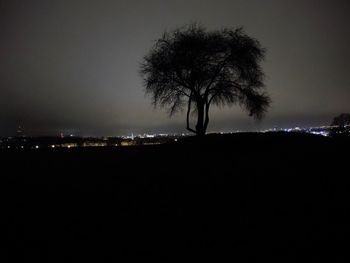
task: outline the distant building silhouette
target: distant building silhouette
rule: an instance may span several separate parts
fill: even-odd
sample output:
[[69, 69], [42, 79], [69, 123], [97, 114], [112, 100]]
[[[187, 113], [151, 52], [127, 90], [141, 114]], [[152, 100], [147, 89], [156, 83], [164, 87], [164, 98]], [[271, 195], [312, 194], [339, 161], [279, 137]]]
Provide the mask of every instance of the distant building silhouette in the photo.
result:
[[24, 137], [25, 135], [24, 134], [23, 127], [20, 125], [19, 125], [16, 132], [16, 136], [19, 137]]
[[333, 119], [332, 126], [335, 126], [344, 127], [348, 125], [350, 125], [350, 114], [344, 113], [341, 114]]

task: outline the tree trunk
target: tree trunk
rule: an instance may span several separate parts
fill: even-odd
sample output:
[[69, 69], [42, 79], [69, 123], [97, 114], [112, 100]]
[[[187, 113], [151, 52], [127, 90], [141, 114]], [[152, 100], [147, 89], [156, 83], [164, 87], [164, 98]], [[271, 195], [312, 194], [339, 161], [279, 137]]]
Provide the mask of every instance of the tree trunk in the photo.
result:
[[191, 132], [196, 133], [196, 131], [194, 129], [190, 128], [190, 120], [189, 120], [191, 109], [192, 96], [192, 92], [191, 92], [188, 102], [188, 106], [186, 120], [186, 126], [187, 130]]
[[209, 113], [210, 103], [206, 102], [205, 105], [205, 115], [204, 128], [205, 133], [207, 130], [208, 125], [209, 121]]
[[203, 101], [201, 100], [197, 100], [197, 119], [196, 132], [197, 136], [204, 136], [206, 132], [206, 130], [204, 124], [204, 116], [205, 112], [204, 107], [205, 106]]

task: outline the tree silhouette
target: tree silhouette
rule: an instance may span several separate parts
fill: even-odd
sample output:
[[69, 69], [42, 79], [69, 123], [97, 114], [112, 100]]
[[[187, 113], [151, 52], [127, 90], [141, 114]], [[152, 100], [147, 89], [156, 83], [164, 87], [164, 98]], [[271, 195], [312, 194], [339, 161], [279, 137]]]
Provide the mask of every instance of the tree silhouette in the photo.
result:
[[[150, 52], [143, 59], [140, 70], [146, 89], [146, 93], [152, 95], [154, 106], [169, 107], [170, 116], [176, 112], [187, 107], [186, 124], [188, 130], [200, 136], [205, 135], [209, 121], [209, 109], [212, 104], [220, 106], [238, 104], [244, 109], [248, 111], [250, 116], [261, 119], [266, 111], [270, 103], [269, 96], [265, 93], [263, 84], [264, 74], [259, 63], [264, 59], [265, 51], [257, 40], [246, 35], [242, 28], [232, 29], [228, 28], [214, 31], [208, 31], [197, 23], [177, 29], [170, 32], [164, 32], [161, 38], [157, 40]], [[198, 119], [194, 130], [190, 126], [190, 115], [191, 111], [195, 113]]]

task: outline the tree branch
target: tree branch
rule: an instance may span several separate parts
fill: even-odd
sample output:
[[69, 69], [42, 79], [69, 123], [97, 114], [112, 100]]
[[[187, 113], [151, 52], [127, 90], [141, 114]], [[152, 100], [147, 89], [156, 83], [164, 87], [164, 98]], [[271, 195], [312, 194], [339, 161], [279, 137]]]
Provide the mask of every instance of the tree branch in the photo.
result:
[[219, 94], [220, 90], [217, 90], [211, 97], [208, 102], [209, 106], [210, 105], [214, 97], [218, 94]]
[[[228, 85], [230, 85], [241, 92], [243, 92], [243, 90], [240, 85], [233, 81], [225, 80], [221, 80], [219, 81], [224, 82]], [[216, 91], [214, 93], [210, 98], [208, 103], [211, 104], [211, 103], [215, 96], [219, 94], [221, 91], [220, 89], [216, 89]], [[214, 91], [215, 89], [211, 89], [211, 91]]]
[[210, 90], [210, 86], [213, 84], [220, 73], [221, 71], [224, 67], [227, 61], [231, 55], [230, 53], [222, 62], [218, 65], [216, 70], [210, 81], [205, 90], [205, 96], [208, 96], [209, 90]]

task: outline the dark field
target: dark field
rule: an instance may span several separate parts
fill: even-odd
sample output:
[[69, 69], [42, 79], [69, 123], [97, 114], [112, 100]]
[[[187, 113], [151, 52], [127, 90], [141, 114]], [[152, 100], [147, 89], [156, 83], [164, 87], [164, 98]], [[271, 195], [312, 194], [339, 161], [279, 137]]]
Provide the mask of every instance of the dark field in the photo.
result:
[[87, 260], [97, 262], [115, 262], [123, 257], [153, 258], [157, 257], [189, 259], [228, 257], [238, 262], [271, 260], [276, 259], [282, 262], [297, 262], [304, 260], [315, 262], [326, 259], [332, 262], [345, 262], [350, 229], [350, 205], [349, 140], [328, 138], [302, 134], [261, 134], [210, 135], [200, 141], [188, 138], [177, 143], [154, 146], [108, 148], [55, 149], [24, 151], [1, 151], [1, 206], [3, 223], [2, 230], [7, 244], [1, 254], [2, 262], [83, 262]]

